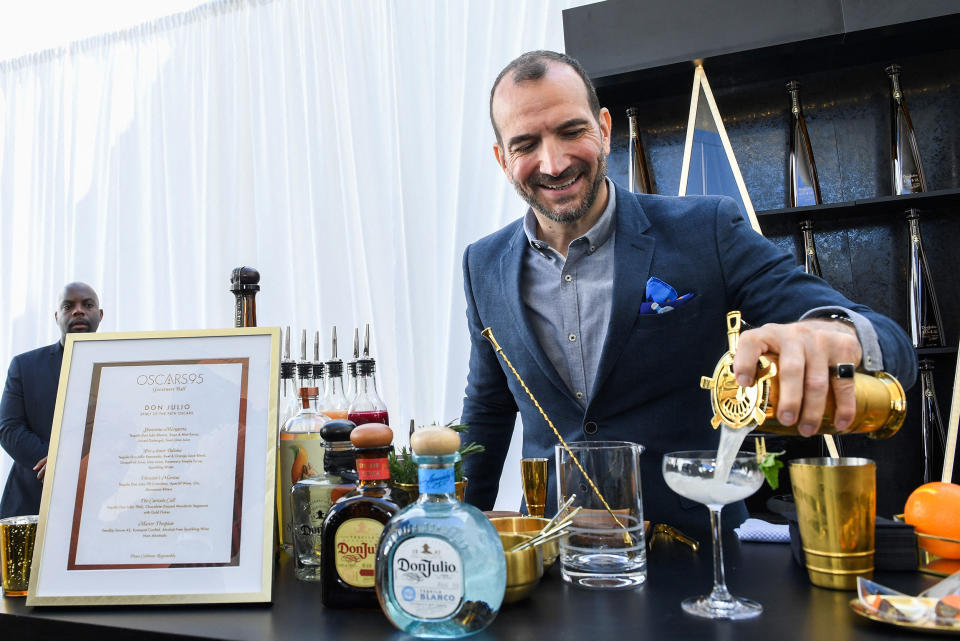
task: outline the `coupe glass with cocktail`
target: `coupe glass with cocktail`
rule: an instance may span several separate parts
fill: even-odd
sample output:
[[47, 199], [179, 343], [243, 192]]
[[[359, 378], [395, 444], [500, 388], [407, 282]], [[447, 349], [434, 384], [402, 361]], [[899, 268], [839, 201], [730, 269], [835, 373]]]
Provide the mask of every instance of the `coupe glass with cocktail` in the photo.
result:
[[726, 587], [721, 542], [721, 510], [724, 505], [742, 500], [756, 492], [764, 479], [756, 454], [744, 452], [731, 452], [725, 456], [722, 447], [720, 452], [712, 451], [683, 451], [664, 454], [662, 469], [664, 480], [673, 491], [689, 499], [705, 504], [709, 508], [713, 543], [714, 583], [712, 592], [708, 595], [688, 598], [681, 603], [684, 611], [697, 616], [714, 619], [744, 619], [758, 616], [762, 611], [762, 605], [753, 601], [732, 596]]

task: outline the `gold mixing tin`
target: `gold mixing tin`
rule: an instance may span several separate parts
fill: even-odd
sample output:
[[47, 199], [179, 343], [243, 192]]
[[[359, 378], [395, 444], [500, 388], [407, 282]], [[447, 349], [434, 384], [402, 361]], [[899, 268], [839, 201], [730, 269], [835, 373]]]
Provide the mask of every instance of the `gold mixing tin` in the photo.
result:
[[[733, 363], [739, 339], [741, 324], [741, 312], [733, 311], [727, 314], [728, 352], [719, 360], [712, 377], [701, 377], [701, 387], [709, 390], [714, 414], [710, 424], [716, 429], [722, 423], [736, 430], [748, 426], [757, 426], [758, 431], [777, 434], [797, 434], [797, 426], [784, 426], [777, 421], [776, 414], [779, 391], [778, 364], [776, 355], [761, 355], [756, 380], [753, 385], [744, 388], [738, 385], [733, 373]], [[906, 398], [903, 388], [895, 378], [886, 372], [865, 373], [857, 372], [854, 377], [856, 400], [856, 413], [854, 421], [843, 433], [866, 433], [869, 437], [877, 439], [888, 438], [897, 432], [903, 424], [906, 414]], [[828, 392], [824, 414], [819, 430], [820, 434], [841, 434], [834, 426], [835, 401], [832, 389]]]

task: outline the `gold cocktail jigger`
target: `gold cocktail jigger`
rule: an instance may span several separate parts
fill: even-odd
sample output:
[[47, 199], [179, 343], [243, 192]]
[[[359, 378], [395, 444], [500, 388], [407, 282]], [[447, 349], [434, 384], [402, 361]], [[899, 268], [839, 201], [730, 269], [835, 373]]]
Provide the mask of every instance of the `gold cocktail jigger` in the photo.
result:
[[839, 458], [803, 458], [790, 462], [789, 469], [805, 560], [811, 582], [820, 587], [841, 590], [855, 590], [858, 575], [872, 579], [874, 567], [876, 495], [876, 465], [871, 459], [843, 457]]

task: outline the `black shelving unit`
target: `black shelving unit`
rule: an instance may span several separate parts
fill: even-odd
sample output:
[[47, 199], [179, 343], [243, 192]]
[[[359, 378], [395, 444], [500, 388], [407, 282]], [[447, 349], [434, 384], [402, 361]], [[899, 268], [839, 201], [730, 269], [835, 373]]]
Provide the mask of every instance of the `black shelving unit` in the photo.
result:
[[[960, 255], [955, 246], [960, 234], [960, 40], [960, 8], [953, 2], [937, 0], [808, 0], [801, 4], [748, 0], [678, 0], [659, 6], [622, 0], [609, 0], [564, 11], [565, 51], [582, 62], [596, 84], [601, 102], [613, 115], [613, 140], [608, 172], [613, 179], [625, 185], [628, 162], [626, 107], [639, 107], [639, 127], [658, 194], [677, 194], [695, 61], [702, 61], [764, 234], [802, 264], [801, 220], [812, 220], [824, 278], [848, 298], [870, 306], [908, 328], [908, 240], [906, 214], [911, 208], [921, 211], [921, 229], [945, 323], [946, 347], [917, 350], [935, 363], [935, 385], [944, 418], [948, 417], [960, 329]], [[908, 493], [923, 481], [919, 411], [909, 411], [905, 426], [892, 441], [875, 441], [861, 437], [843, 437], [845, 454], [873, 458], [881, 469], [877, 510], [886, 515], [900, 512]], [[893, 61], [903, 66], [901, 77], [931, 192], [891, 197], [889, 158], [889, 83], [883, 68]], [[825, 203], [814, 207], [786, 208], [786, 163], [789, 129], [789, 98], [784, 86], [788, 80], [798, 80]], [[788, 458], [819, 455], [822, 440], [784, 439], [767, 447], [788, 450]], [[908, 408], [920, 408], [919, 383], [908, 391]]]

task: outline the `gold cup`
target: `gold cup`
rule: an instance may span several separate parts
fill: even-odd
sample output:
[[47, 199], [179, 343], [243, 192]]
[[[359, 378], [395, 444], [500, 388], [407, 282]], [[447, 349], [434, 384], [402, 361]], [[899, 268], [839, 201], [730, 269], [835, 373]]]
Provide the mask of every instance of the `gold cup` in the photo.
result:
[[872, 579], [874, 567], [876, 495], [876, 465], [871, 459], [843, 457], [839, 458], [805, 458], [792, 461], [789, 466], [801, 538], [810, 580], [815, 586], [838, 590], [855, 590], [858, 576]]
[[2, 586], [5, 597], [27, 596], [38, 517], [37, 515], [0, 518], [0, 563], [2, 567]]
[[522, 600], [530, 595], [536, 587], [543, 574], [543, 560], [540, 546], [534, 546], [518, 551], [509, 551], [514, 546], [533, 537], [529, 534], [511, 533], [499, 533], [506, 558], [507, 579], [504, 600], [505, 604]]
[[[521, 533], [534, 536], [540, 533], [545, 526], [549, 523], [549, 519], [541, 517], [495, 517], [490, 519], [496, 530], [503, 533]], [[559, 555], [559, 539], [554, 539], [541, 545], [544, 569], [548, 570], [554, 563]]]
[[547, 491], [548, 469], [548, 458], [522, 458], [521, 463], [521, 475], [523, 492], [529, 515], [533, 517], [543, 517], [545, 512], [545, 504]]

